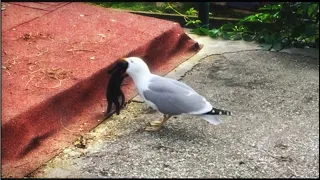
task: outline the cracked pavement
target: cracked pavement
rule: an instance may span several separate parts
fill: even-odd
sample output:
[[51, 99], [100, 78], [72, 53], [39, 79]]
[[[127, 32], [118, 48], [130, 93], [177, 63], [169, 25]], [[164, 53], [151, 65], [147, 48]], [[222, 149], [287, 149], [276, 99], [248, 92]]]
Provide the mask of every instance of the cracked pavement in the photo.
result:
[[310, 57], [285, 53], [256, 50], [237, 52], [225, 53], [209, 56], [203, 59], [182, 77], [181, 81], [185, 82], [207, 98], [215, 107], [230, 110], [234, 115], [222, 117], [222, 124], [215, 126], [199, 118], [186, 115], [176, 116], [168, 120], [163, 129], [158, 132], [147, 132], [143, 130], [148, 122], [161, 118], [161, 114], [150, 109], [143, 103], [129, 103], [119, 116], [115, 115], [101, 124], [85, 137], [87, 141], [85, 150], [72, 146], [33, 173], [30, 177], [73, 178], [87, 177], [102, 178], [118, 177], [171, 178], [177, 177], [188, 178], [281, 178], [298, 177], [302, 178], [319, 177], [319, 58]]

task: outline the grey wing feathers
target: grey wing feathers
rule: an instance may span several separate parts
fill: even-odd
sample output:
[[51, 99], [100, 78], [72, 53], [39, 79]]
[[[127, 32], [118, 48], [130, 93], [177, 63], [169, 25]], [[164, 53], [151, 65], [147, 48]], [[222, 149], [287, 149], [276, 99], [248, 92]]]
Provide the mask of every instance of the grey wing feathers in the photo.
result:
[[183, 83], [176, 83], [179, 82], [168, 78], [157, 77], [156, 79], [153, 79], [149, 85], [149, 90], [144, 91], [143, 94], [148, 101], [150, 101], [156, 105], [159, 111], [165, 114], [176, 115], [184, 113], [188, 114], [189, 113], [202, 110], [206, 111], [210, 111], [212, 109], [208, 109], [208, 106], [206, 100], [192, 89]]
[[184, 83], [176, 80], [164, 77], [156, 76], [154, 76], [151, 80], [150, 82], [164, 81], [163, 80], [171, 82], [176, 85], [180, 86], [184, 88], [192, 91], [195, 92], [195, 90], [194, 90], [190, 87]]

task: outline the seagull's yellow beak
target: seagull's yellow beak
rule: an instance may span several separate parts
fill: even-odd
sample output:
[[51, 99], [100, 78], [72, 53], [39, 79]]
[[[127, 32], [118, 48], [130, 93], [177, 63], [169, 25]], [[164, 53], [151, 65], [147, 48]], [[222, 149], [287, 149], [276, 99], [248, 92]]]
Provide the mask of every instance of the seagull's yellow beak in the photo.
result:
[[120, 60], [125, 61], [126, 61], [126, 58], [120, 58]]

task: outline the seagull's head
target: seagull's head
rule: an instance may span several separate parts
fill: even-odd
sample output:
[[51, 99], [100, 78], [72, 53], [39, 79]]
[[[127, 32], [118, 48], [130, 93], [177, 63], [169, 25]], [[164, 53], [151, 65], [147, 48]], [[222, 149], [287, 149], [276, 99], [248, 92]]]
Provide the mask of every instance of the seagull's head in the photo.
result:
[[126, 66], [126, 71], [131, 77], [135, 76], [139, 76], [143, 75], [147, 73], [150, 73], [150, 71], [147, 65], [141, 58], [137, 57], [130, 57], [126, 58], [121, 58], [122, 63], [124, 64], [123, 66], [127, 65]]

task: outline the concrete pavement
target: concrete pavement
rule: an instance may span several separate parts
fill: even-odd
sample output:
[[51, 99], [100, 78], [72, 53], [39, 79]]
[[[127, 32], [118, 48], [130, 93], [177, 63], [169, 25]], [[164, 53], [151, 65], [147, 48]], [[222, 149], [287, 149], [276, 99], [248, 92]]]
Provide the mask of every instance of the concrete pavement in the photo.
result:
[[319, 55], [317, 50], [310, 49], [304, 50], [299, 49], [283, 50], [286, 52], [269, 52], [259, 50], [258, 45], [241, 41], [223, 41], [190, 35], [194, 40], [204, 44], [203, 50], [167, 75], [188, 84], [205, 97], [218, 108], [229, 110], [234, 114], [230, 117], [222, 117], [223, 123], [217, 126], [211, 125], [201, 119], [186, 115], [174, 117], [168, 121], [160, 132], [150, 133], [143, 130], [149, 121], [161, 118], [160, 114], [151, 110], [143, 103], [132, 102], [121, 112], [119, 116], [115, 115], [84, 136], [82, 140], [74, 143], [82, 144], [84, 148], [77, 148], [74, 144], [67, 148], [60, 154], [33, 173], [29, 177], [79, 178], [84, 177], [106, 178], [115, 177], [142, 177], [146, 178], [187, 177], [220, 178], [224, 177], [239, 178], [288, 178], [295, 177], [306, 178], [311, 177], [319, 179]]

